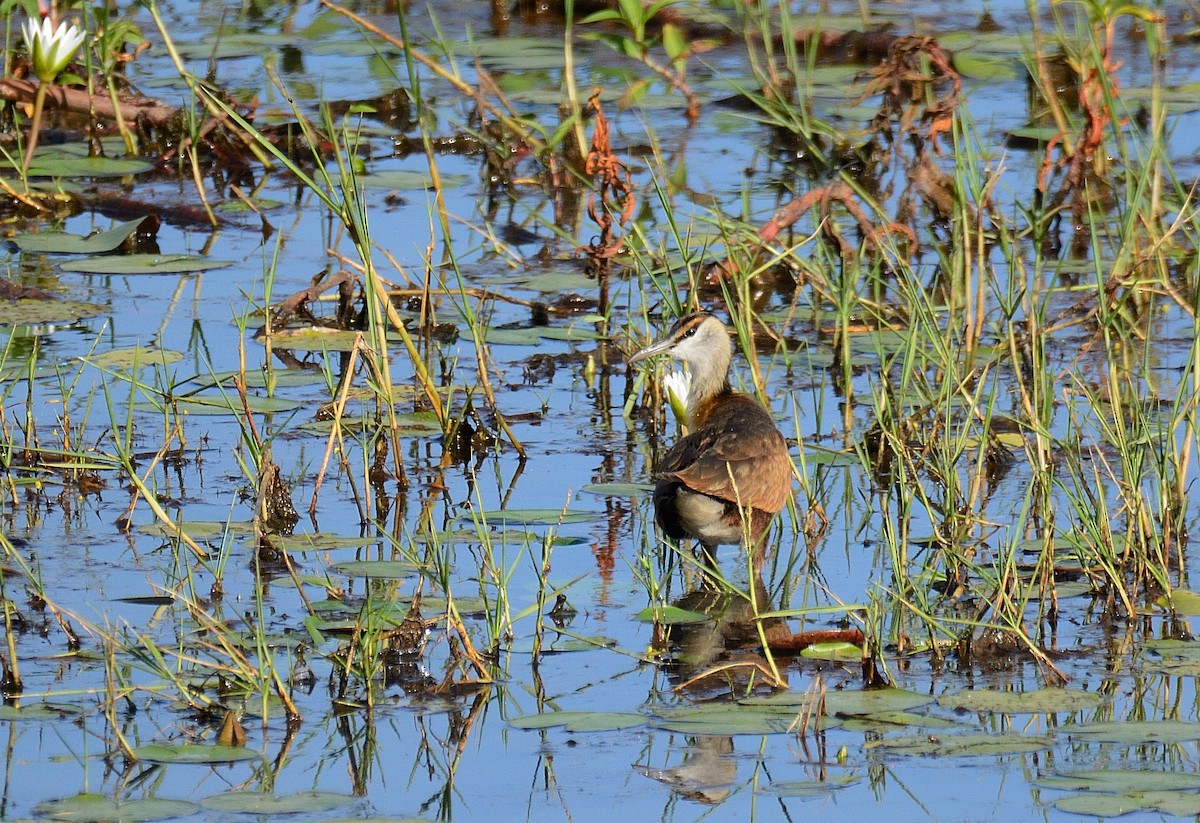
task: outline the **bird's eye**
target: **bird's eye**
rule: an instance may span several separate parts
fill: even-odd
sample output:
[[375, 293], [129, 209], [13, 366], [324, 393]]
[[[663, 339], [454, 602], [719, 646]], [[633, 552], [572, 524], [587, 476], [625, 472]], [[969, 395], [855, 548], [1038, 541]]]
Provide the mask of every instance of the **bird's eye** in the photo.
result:
[[686, 339], [691, 337], [695, 335], [697, 328], [695, 326], [687, 328], [681, 336], [681, 339]]

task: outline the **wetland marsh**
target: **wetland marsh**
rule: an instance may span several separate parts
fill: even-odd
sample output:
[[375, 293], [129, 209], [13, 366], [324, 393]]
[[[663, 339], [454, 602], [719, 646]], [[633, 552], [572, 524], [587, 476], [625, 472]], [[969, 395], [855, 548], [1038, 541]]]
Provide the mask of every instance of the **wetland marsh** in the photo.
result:
[[[205, 1], [55, 4], [55, 12], [87, 34], [78, 55], [49, 82], [33, 73], [20, 29], [37, 2], [0, 2], [7, 26], [1, 166], [6, 244], [0, 296], [0, 501], [4, 759], [0, 818], [242, 820], [285, 812], [309, 820], [791, 820], [880, 816], [893, 820], [1200, 814], [1199, 585], [1192, 579], [1200, 397], [1200, 224], [1194, 196], [1200, 154], [1200, 10], [1190, 4], [845, 2], [510, 5]], [[710, 568], [657, 533], [648, 494], [659, 457], [681, 434], [665, 387], [669, 363], [629, 369], [625, 358], [695, 308], [712, 310], [734, 330], [734, 383], [771, 407], [796, 468], [792, 500], [772, 526], [761, 576], [730, 546]], [[23, 157], [41, 96], [38, 145]]]

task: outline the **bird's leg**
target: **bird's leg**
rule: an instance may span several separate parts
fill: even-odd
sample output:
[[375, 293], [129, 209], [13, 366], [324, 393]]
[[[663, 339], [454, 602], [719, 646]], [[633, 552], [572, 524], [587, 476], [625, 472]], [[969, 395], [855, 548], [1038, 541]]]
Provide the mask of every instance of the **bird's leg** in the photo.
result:
[[696, 553], [700, 558], [707, 575], [709, 570], [715, 571], [719, 568], [717, 557], [717, 544], [710, 545], [702, 541], [697, 542], [698, 549]]

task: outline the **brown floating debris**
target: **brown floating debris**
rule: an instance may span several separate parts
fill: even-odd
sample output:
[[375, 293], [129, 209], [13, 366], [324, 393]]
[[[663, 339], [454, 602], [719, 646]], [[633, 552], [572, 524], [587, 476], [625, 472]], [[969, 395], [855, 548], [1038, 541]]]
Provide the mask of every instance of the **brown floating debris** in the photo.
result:
[[847, 643], [861, 647], [865, 640], [863, 632], [858, 629], [832, 629], [830, 630], [812, 630], [784, 636], [776, 635], [768, 635], [770, 649], [773, 653], [786, 654], [797, 654], [812, 645], [827, 643]]

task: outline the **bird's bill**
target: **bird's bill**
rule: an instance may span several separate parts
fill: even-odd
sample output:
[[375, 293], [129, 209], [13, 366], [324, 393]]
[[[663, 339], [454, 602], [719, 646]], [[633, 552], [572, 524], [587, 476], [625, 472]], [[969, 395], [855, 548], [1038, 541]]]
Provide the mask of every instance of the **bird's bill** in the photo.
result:
[[653, 342], [630, 356], [627, 361], [627, 365], [632, 365], [636, 363], [666, 352], [671, 348], [675, 341], [673, 334], [665, 337]]

